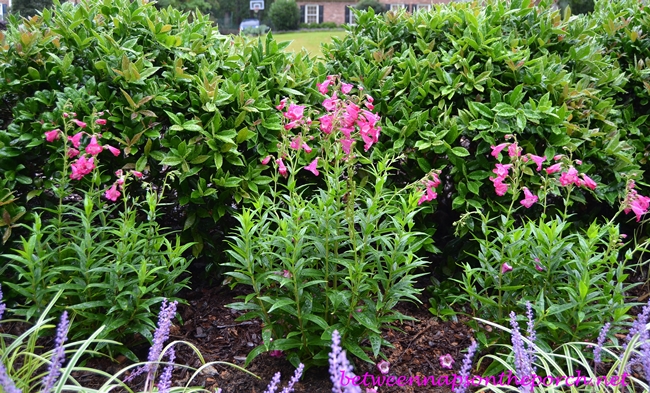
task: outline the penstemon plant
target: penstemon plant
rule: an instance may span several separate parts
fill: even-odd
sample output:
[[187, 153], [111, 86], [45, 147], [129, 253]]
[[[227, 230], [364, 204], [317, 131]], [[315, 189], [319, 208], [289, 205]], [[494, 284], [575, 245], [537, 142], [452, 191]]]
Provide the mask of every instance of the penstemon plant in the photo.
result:
[[[372, 97], [363, 95], [361, 87], [357, 96], [350, 96], [353, 86], [331, 76], [318, 86], [322, 94], [333, 93], [322, 102], [326, 111], [317, 122], [306, 116], [304, 107], [283, 100], [276, 109], [284, 111], [286, 122], [276, 156], [263, 158], [262, 165], [267, 165], [273, 160], [277, 166], [272, 191], [255, 200], [252, 208], [245, 208], [238, 218], [240, 225], [231, 238], [230, 249], [233, 284], [250, 285], [252, 293], [229, 307], [248, 311], [241, 319], [260, 318], [264, 325], [264, 343], [249, 353], [247, 363], [266, 350], [276, 357], [286, 352], [291, 363], [325, 364], [331, 331], [340, 331], [342, 346], [357, 357], [372, 362], [361, 346], [366, 339], [375, 358], [386, 343], [380, 331], [394, 321], [410, 319], [393, 308], [402, 300], [418, 302], [414, 281], [419, 275], [414, 272], [427, 263], [415, 254], [429, 241], [422, 234], [412, 230], [419, 205], [436, 198], [435, 188], [439, 185], [438, 173], [432, 172], [416, 184], [396, 190], [386, 184], [397, 158], [384, 158], [375, 163], [357, 152], [356, 145], [361, 141], [366, 152], [377, 142], [380, 130], [379, 117], [372, 113]], [[301, 183], [306, 173], [317, 182], [315, 186]]]
[[[638, 220], [648, 210], [648, 200], [634, 190], [634, 182], [630, 179], [627, 194], [618, 213], [605, 223], [594, 222], [585, 230], [572, 229], [565, 209], [574, 200], [582, 200], [577, 190], [597, 190], [597, 182], [575, 168], [583, 163], [563, 155], [553, 156], [553, 163], [542, 170], [547, 158], [524, 153], [515, 141], [492, 147], [492, 156], [498, 158], [502, 150], [507, 149], [510, 162], [506, 164], [497, 163], [492, 180], [496, 194], [501, 196], [511, 193], [510, 205], [500, 217], [492, 219], [479, 211], [466, 213], [456, 225], [460, 229], [471, 215], [478, 215], [482, 223], [479, 232], [473, 235], [480, 248], [475, 256], [479, 267], [465, 262], [463, 278], [458, 281], [465, 293], [454, 300], [468, 301], [477, 315], [504, 324], [508, 314], [524, 302], [530, 301], [539, 316], [537, 323], [542, 345], [595, 338], [605, 319], [612, 317], [614, 322], [626, 321], [631, 304], [625, 304], [625, 293], [637, 284], [626, 284], [632, 251], [621, 255], [625, 234], [621, 234], [615, 222], [620, 213], [634, 211]], [[565, 203], [564, 211], [555, 206], [557, 217], [547, 218], [547, 207], [551, 195], [561, 197]], [[527, 220], [519, 209], [530, 209], [540, 203], [541, 217], [537, 220]], [[540, 184], [539, 195], [530, 190], [525, 184]], [[486, 336], [479, 332], [477, 338], [487, 345]]]

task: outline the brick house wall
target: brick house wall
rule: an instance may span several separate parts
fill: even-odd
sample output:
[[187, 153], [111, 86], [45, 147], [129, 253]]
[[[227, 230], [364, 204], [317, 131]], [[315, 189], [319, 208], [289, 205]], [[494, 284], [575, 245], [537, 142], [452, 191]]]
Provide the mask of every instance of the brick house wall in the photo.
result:
[[[347, 23], [353, 23], [353, 14], [349, 11], [349, 7], [354, 6], [357, 2], [347, 1], [322, 1], [318, 0], [306, 1], [297, 1], [300, 11], [301, 18], [299, 23], [314, 23], [333, 22], [339, 25]], [[428, 8], [433, 4], [445, 4], [454, 0], [378, 0], [380, 3], [385, 5], [387, 9], [399, 7], [405, 8], [410, 12], [417, 11], [417, 9]], [[459, 2], [464, 0], [455, 0]]]

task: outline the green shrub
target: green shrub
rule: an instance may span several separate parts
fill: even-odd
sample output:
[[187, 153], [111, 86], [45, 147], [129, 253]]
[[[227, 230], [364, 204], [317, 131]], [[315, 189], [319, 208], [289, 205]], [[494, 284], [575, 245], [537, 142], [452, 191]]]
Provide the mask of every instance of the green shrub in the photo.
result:
[[[0, 173], [8, 190], [13, 192], [18, 205], [24, 205], [27, 199], [35, 206], [52, 206], [49, 190], [56, 172], [61, 170], [61, 155], [53, 153], [62, 148], [61, 143], [45, 144], [44, 132], [62, 127], [61, 120], [63, 111], [77, 112], [79, 120], [88, 122], [93, 111], [110, 111], [107, 125], [102, 131], [104, 139], [125, 153], [118, 157], [104, 159], [103, 168], [108, 175], [119, 169], [134, 169], [146, 173], [151, 183], [161, 185], [169, 168], [182, 171], [172, 184], [179, 213], [170, 216], [173, 226], [185, 228], [184, 238], [197, 241], [193, 250], [196, 256], [206, 246], [216, 262], [221, 254], [213, 245], [215, 222], [266, 187], [270, 179], [262, 175], [258, 157], [276, 149], [280, 118], [273, 108], [282, 97], [306, 94], [305, 99], [309, 100], [315, 69], [309, 57], [285, 52], [269, 34], [264, 42], [253, 42], [243, 38], [219, 35], [209, 18], [201, 13], [189, 14], [170, 8], [157, 10], [151, 2], [120, 0], [111, 1], [83, 1], [76, 5], [66, 2], [23, 24], [13, 19], [0, 39], [0, 95], [6, 104], [2, 112], [0, 128]], [[103, 182], [112, 182], [111, 176], [103, 176]], [[69, 101], [73, 109], [63, 109]]]
[[271, 6], [269, 12], [269, 17], [272, 23], [273, 29], [277, 31], [281, 31], [298, 30], [300, 19], [300, 10], [297, 4], [294, 0], [277, 0]]
[[[604, 185], [592, 196], [582, 191], [571, 194], [574, 201], [598, 200], [607, 202], [573, 217], [589, 222], [621, 196], [628, 178], [640, 174], [640, 165], [627, 134], [645, 120], [635, 113], [625, 114], [626, 108], [616, 101], [625, 94], [628, 76], [619, 66], [597, 34], [604, 23], [589, 16], [565, 18], [550, 8], [550, 1], [542, 1], [539, 7], [532, 6], [530, 0], [515, 0], [511, 2], [489, 1], [485, 4], [453, 2], [426, 13], [390, 13], [375, 16], [374, 11], [356, 12], [358, 22], [345, 37], [324, 46], [327, 73], [341, 72], [344, 79], [361, 82], [367, 93], [375, 97], [377, 110], [386, 121], [377, 151], [407, 155], [398, 180], [413, 181], [432, 169], [441, 169], [451, 185], [439, 200], [437, 217], [447, 223], [467, 210], [484, 209], [493, 216], [504, 212], [508, 196], [500, 197], [492, 192], [489, 179], [492, 169], [489, 159], [490, 147], [500, 143], [506, 135], [514, 134], [529, 153], [550, 157], [563, 153], [585, 162], [582, 170]], [[448, 242], [450, 255], [467, 250], [461, 239]], [[577, 213], [579, 204], [568, 207], [570, 213]], [[462, 236], [474, 225], [481, 224], [477, 221], [463, 229]]]
[[385, 10], [385, 6], [381, 3], [376, 0], [360, 0], [355, 6], [356, 9], [361, 10], [367, 10], [370, 8], [372, 8], [375, 14], [380, 14], [384, 12]]

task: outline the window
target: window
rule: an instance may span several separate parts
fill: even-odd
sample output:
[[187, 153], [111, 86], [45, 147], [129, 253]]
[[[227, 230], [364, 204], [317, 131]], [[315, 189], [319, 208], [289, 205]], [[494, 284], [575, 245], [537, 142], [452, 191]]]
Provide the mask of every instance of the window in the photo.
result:
[[419, 10], [428, 11], [431, 9], [431, 4], [414, 4], [412, 7], [412, 12], [421, 11]]
[[407, 7], [403, 4], [391, 4], [390, 6], [390, 10], [393, 11], [397, 11], [401, 9], [405, 9]]
[[319, 23], [319, 6], [317, 5], [306, 5], [305, 10], [305, 23]]
[[351, 25], [356, 25], [355, 13], [349, 12], [349, 19], [348, 17], [347, 23]]

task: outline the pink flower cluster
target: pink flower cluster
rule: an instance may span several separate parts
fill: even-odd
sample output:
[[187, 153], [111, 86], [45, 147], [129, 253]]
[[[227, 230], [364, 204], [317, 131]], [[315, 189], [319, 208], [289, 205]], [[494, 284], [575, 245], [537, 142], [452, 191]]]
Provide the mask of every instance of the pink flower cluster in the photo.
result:
[[624, 211], [627, 215], [631, 210], [636, 216], [636, 221], [639, 222], [642, 216], [647, 213], [650, 206], [650, 198], [639, 194], [635, 189], [635, 183], [633, 180], [629, 180], [627, 187], [627, 191], [623, 205], [624, 207]]
[[[562, 173], [563, 163], [558, 161], [565, 157], [562, 155], [556, 155], [554, 159], [556, 163], [546, 168], [545, 170], [547, 174], [551, 174], [562, 171], [559, 180], [560, 185], [565, 187], [573, 184], [578, 187], [584, 186], [594, 191], [598, 184], [584, 173], [580, 174], [574, 166], [570, 165], [568, 169]], [[517, 142], [511, 143], [507, 142], [495, 146], [491, 146], [493, 157], [498, 158], [501, 151], [507, 147], [509, 157], [512, 163], [519, 159], [525, 163], [532, 161], [535, 165], [538, 172], [542, 170], [543, 163], [547, 160], [546, 156], [543, 157], [532, 154], [527, 154], [522, 157], [522, 149], [518, 146]], [[514, 164], [502, 164], [498, 163], [493, 171], [498, 176], [489, 178], [492, 181], [497, 195], [502, 196], [506, 194], [510, 185], [504, 182], [509, 175], [509, 170]], [[520, 202], [524, 207], [529, 208], [539, 200], [538, 196], [534, 195], [527, 187], [523, 187], [524, 197]], [[579, 159], [575, 161], [578, 166], [582, 163]]]
[[[106, 198], [114, 202], [120, 197], [121, 193], [118, 189], [122, 191], [124, 186], [125, 180], [127, 176], [121, 169], [115, 172], [115, 174], [118, 178], [108, 190], [104, 194]], [[144, 176], [141, 172], [133, 170], [129, 172], [134, 175], [136, 178], [140, 179]]]
[[433, 190], [440, 185], [441, 182], [436, 172], [432, 172], [423, 182], [425, 186], [425, 191], [424, 189], [423, 194], [418, 201], [418, 205], [421, 205], [422, 203], [432, 201], [437, 198], [437, 193]]

